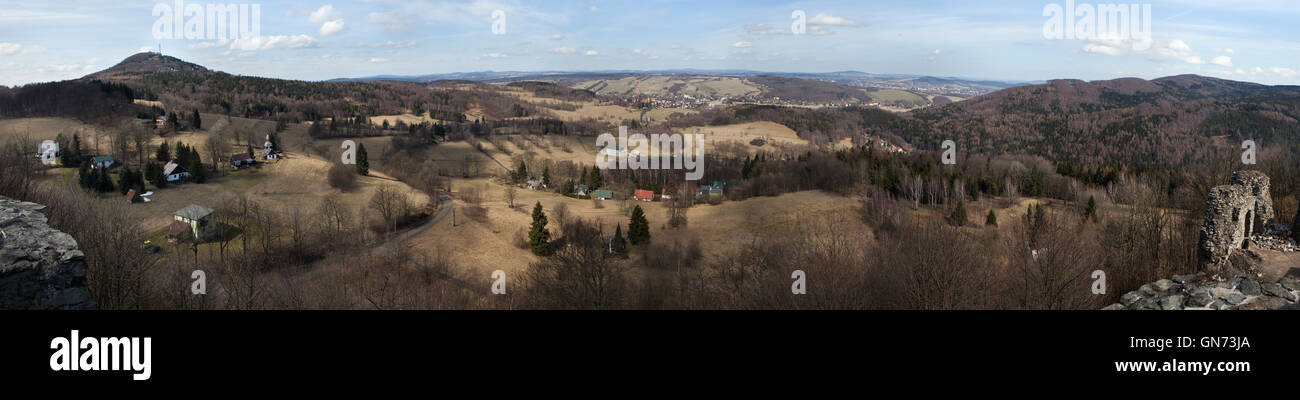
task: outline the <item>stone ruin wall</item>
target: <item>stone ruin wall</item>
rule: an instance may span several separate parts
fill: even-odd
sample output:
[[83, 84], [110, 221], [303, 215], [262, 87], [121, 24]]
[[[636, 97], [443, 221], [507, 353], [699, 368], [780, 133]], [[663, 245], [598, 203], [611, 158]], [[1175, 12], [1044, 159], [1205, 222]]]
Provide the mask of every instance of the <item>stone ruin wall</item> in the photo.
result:
[[1232, 264], [1233, 255], [1244, 249], [1249, 249], [1249, 236], [1263, 231], [1266, 224], [1276, 218], [1269, 190], [1269, 178], [1259, 171], [1238, 171], [1232, 175], [1231, 184], [1218, 186], [1211, 190], [1206, 205], [1205, 218], [1199, 233], [1198, 250], [1199, 267], [1202, 272], [1217, 274]]

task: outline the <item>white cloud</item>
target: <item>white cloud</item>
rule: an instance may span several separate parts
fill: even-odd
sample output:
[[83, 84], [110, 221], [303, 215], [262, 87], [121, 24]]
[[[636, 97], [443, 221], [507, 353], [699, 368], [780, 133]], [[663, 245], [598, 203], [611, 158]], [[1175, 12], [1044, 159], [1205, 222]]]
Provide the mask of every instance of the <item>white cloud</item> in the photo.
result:
[[36, 45], [25, 45], [13, 43], [0, 42], [0, 55], [7, 56], [13, 55], [37, 53], [43, 51], [43, 47]]
[[191, 50], [199, 50], [213, 48], [218, 48], [228, 46], [230, 41], [227, 39], [221, 39], [221, 40], [206, 42], [201, 42], [193, 44], [188, 45], [187, 48]]
[[642, 49], [634, 49], [633, 52], [634, 54], [646, 57], [650, 59], [658, 59], [661, 57], [660, 56], [649, 53], [649, 52]]
[[389, 59], [385, 58], [373, 58], [369, 59], [369, 62], [374, 63], [385, 63], [390, 61]]
[[943, 53], [943, 50], [939, 49], [935, 49], [931, 51], [932, 56], [933, 55], [939, 55]]
[[584, 54], [584, 55], [589, 56], [595, 56], [599, 55], [599, 52], [595, 50], [587, 50]]
[[339, 32], [345, 29], [345, 23], [340, 19], [336, 20], [332, 20], [324, 22], [319, 31], [320, 35], [325, 36], [329, 36]]
[[343, 14], [334, 9], [332, 5], [325, 5], [313, 12], [308, 17], [308, 21], [314, 23], [322, 23], [327, 21], [341, 19]]
[[747, 48], [752, 46], [752, 43], [747, 41], [739, 41], [732, 44], [731, 43], [731, 47], [738, 48]]
[[315, 39], [307, 35], [300, 34], [293, 36], [284, 35], [264, 36], [237, 39], [231, 42], [230, 50], [250, 51], [280, 49], [283, 48], [308, 48], [317, 47], [318, 45]]
[[509, 56], [508, 54], [502, 53], [489, 53], [481, 55], [481, 57], [486, 58], [508, 58]]
[[597, 12], [598, 11], [598, 7], [593, 5], [589, 7], [588, 12], [593, 13]]
[[[1205, 58], [1195, 52], [1189, 44], [1179, 39], [1167, 40], [1154, 40], [1149, 49], [1140, 51], [1132, 50], [1134, 39], [1114, 39], [1107, 38], [1089, 41], [1081, 50], [1086, 53], [1100, 54], [1110, 56], [1123, 56], [1133, 54], [1145, 54], [1151, 61], [1162, 62], [1179, 62], [1196, 65], [1206, 64]], [[1231, 60], [1225, 56], [1219, 56], [1209, 62], [1216, 64], [1231, 67]]]
[[559, 34], [554, 34], [550, 36], [550, 40], [563, 40], [565, 37], [565, 35]]
[[1126, 53], [1123, 48], [1105, 44], [1089, 43], [1082, 48], [1084, 52], [1114, 56], [1124, 55]]
[[818, 36], [831, 35], [835, 33], [835, 32], [824, 29], [821, 25], [811, 25], [807, 27], [807, 33], [814, 36]]
[[576, 52], [576, 49], [569, 47], [560, 47], [556, 48], [552, 48], [550, 51], [557, 54], [572, 54]]
[[856, 22], [848, 19], [827, 14], [822, 14], [820, 13], [807, 20], [807, 25], [811, 26], [814, 25], [843, 26], [857, 26]]
[[1257, 74], [1269, 74], [1281, 77], [1287, 79], [1296, 79], [1300, 72], [1294, 69], [1282, 67], [1273, 67], [1265, 68], [1255, 67], [1254, 72]]
[[142, 47], [137, 51], [142, 53], [145, 52], [153, 52], [156, 50], [151, 46], [146, 46]]

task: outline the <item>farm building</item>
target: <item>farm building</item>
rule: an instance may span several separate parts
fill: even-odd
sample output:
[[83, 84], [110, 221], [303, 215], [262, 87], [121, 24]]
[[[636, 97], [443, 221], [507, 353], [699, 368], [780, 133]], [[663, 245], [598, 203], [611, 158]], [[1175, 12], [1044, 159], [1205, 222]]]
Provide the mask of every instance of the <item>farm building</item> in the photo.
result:
[[129, 189], [124, 198], [128, 204], [131, 204], [143, 201], [143, 198], [133, 189]]
[[634, 192], [634, 196], [636, 200], [643, 201], [652, 201], [654, 196], [653, 192], [649, 190], [643, 190], [639, 189]]
[[609, 200], [613, 199], [612, 190], [596, 190], [592, 192], [592, 198], [602, 200]]
[[575, 184], [573, 192], [574, 194], [580, 196], [586, 196], [589, 192], [587, 185], [581, 184]]
[[[174, 213], [174, 220], [172, 227], [169, 231], [169, 236], [175, 238], [179, 238], [187, 234], [201, 242], [205, 239], [211, 237], [215, 226], [213, 219], [213, 210], [206, 207], [195, 205], [190, 205], [181, 209]], [[177, 227], [181, 227], [179, 233]]]
[[111, 155], [102, 155], [93, 157], [92, 162], [92, 166], [95, 168], [101, 168], [106, 169], [111, 168], [116, 162], [115, 158]]
[[232, 167], [238, 169], [245, 166], [250, 166], [254, 164], [255, 160], [251, 154], [247, 153], [238, 153], [231, 156], [230, 160]]
[[723, 187], [725, 186], [725, 183], [716, 181], [709, 185], [704, 185], [700, 186], [697, 196], [698, 198], [702, 198], [709, 201], [720, 201], [724, 199]]
[[175, 182], [182, 181], [189, 178], [190, 175], [185, 168], [173, 160], [168, 162], [164, 167], [163, 173], [168, 182]]
[[546, 189], [546, 185], [540, 180], [528, 180], [526, 183], [527, 188], [531, 190], [542, 190]]

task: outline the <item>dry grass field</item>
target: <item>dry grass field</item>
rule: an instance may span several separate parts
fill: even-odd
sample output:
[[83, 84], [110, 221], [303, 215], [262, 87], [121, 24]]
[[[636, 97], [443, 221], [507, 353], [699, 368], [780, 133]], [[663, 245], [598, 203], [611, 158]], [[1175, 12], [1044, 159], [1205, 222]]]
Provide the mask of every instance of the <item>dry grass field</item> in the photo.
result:
[[[86, 124], [76, 120], [67, 118], [20, 118], [16, 119], [0, 119], [0, 141], [22, 138], [31, 143], [35, 153], [35, 146], [44, 140], [54, 140], [59, 133], [68, 136], [75, 134], [82, 136], [84, 140], [91, 140], [85, 144], [93, 148], [95, 137], [102, 133], [103, 129], [92, 125]], [[108, 145], [106, 140], [104, 146]]]
[[580, 89], [588, 89], [600, 94], [616, 95], [673, 93], [700, 96], [729, 97], [736, 97], [760, 94], [762, 89], [739, 78], [729, 77], [682, 76], [670, 75], [652, 75], [648, 76], [636, 76], [617, 79], [605, 79], [582, 82], [571, 86]]

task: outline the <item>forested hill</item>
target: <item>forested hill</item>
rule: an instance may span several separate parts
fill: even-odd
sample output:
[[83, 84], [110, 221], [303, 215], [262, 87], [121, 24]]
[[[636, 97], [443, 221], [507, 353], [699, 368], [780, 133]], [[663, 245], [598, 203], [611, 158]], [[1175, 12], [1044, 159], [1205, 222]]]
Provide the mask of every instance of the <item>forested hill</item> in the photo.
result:
[[[294, 122], [327, 118], [357, 120], [379, 115], [424, 114], [441, 121], [459, 122], [467, 119], [466, 112], [473, 108], [479, 115], [489, 118], [502, 118], [534, 113], [536, 106], [515, 96], [506, 96], [489, 84], [461, 81], [442, 81], [422, 83], [381, 81], [367, 82], [317, 82], [234, 75], [214, 70], [156, 53], [141, 53], [129, 57], [113, 67], [84, 77], [82, 81], [103, 81], [126, 85], [132, 88], [137, 99], [160, 101], [168, 111], [199, 111], [251, 118], [288, 120]], [[516, 86], [546, 98], [589, 98], [591, 93], [576, 93], [571, 89], [539, 84]]]
[[1300, 86], [1270, 86], [1191, 75], [1181, 75], [1151, 80], [1128, 78], [1103, 81], [1054, 80], [1045, 84], [1014, 87], [956, 103], [914, 111], [906, 116], [923, 122], [928, 129], [910, 133], [905, 138], [922, 148], [937, 148], [943, 140], [953, 140], [966, 151], [979, 153], [1020, 153], [1041, 155], [1050, 159], [1086, 162], [1119, 162], [1138, 164], [1178, 165], [1204, 158], [1218, 136], [1221, 143], [1238, 143], [1248, 138], [1276, 144], [1300, 143]]

